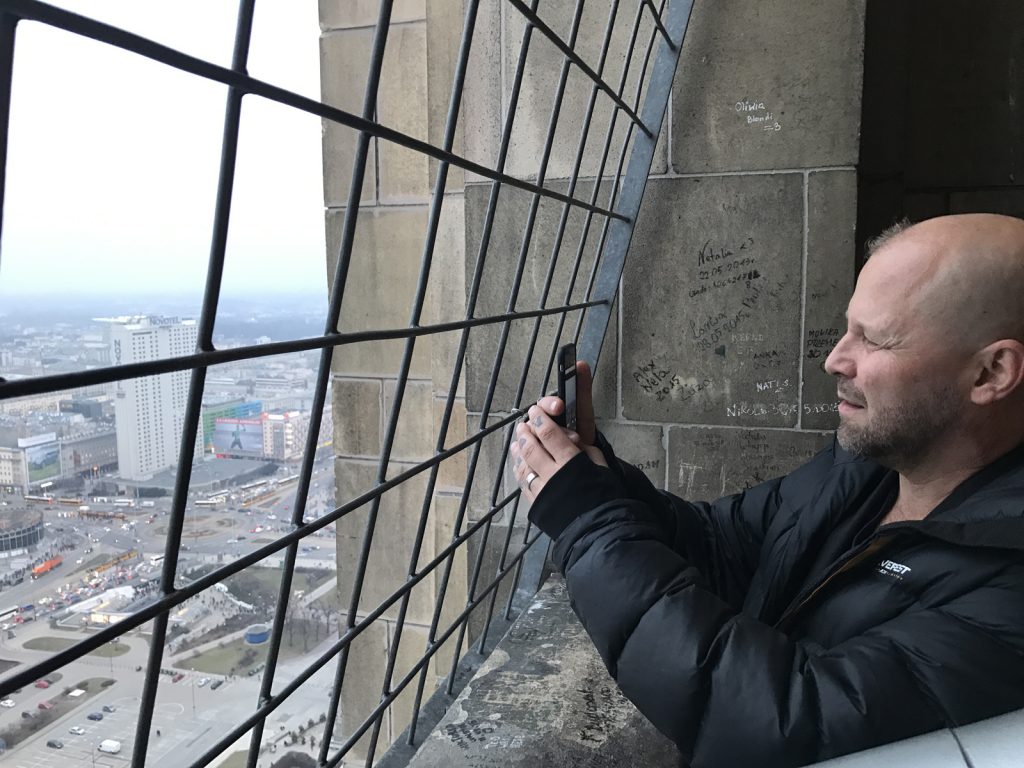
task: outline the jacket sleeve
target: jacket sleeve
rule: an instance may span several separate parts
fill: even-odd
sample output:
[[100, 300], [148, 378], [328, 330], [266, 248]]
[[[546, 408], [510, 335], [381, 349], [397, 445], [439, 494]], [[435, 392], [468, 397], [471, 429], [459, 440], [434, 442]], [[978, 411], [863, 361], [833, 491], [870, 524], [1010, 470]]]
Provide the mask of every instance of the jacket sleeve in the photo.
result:
[[[674, 543], [675, 531], [660, 511], [637, 499], [606, 499], [603, 503], [571, 518], [563, 527], [552, 525], [555, 561], [565, 574], [572, 605], [621, 690], [656, 727], [672, 739], [693, 767], [739, 765], [798, 766], [957, 723], [957, 700], [966, 688], [991, 697], [991, 715], [1024, 705], [1023, 608], [1004, 620], [1018, 627], [1016, 637], [992, 630], [992, 604], [1024, 606], [1020, 577], [998, 585], [986, 585], [945, 605], [909, 612], [831, 649], [792, 639], [774, 628], [744, 615], [715, 593], [705, 576]], [[530, 515], [543, 531], [555, 517], [544, 499], [560, 483], [557, 473], [543, 490]], [[587, 471], [596, 476], [608, 471], [591, 464]]]
[[[655, 488], [643, 472], [618, 458], [604, 436], [599, 433], [596, 444], [603, 452], [613, 475], [621, 483], [598, 498], [590, 498], [593, 507], [614, 497], [642, 502], [657, 519], [667, 544], [701, 574], [708, 588], [732, 605], [741, 605], [758, 564], [765, 535], [778, 509], [783, 478], [774, 479], [711, 502], [685, 500]], [[578, 456], [554, 477], [542, 494], [544, 509], [558, 508], [562, 514], [545, 512], [546, 519], [559, 518], [548, 527], [558, 532], [584, 508], [577, 494], [580, 487], [591, 482], [596, 468], [584, 457]], [[834, 453], [828, 450], [821, 452], [807, 467], [785, 482], [799, 483], [800, 472], [822, 472], [822, 464], [831, 465]], [[546, 530], [553, 538], [558, 534]]]

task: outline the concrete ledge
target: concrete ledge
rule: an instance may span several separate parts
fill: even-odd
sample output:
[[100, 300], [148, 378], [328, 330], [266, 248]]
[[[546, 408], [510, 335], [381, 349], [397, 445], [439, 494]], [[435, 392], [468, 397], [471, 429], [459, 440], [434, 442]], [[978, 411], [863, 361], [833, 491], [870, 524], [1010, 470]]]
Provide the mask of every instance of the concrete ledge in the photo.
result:
[[570, 766], [577, 768], [608, 766], [677, 767], [681, 757], [672, 743], [653, 728], [623, 695], [610, 677], [585, 632], [571, 610], [564, 582], [558, 577], [550, 579], [434, 729], [409, 764], [410, 768], [481, 768], [519, 766]]

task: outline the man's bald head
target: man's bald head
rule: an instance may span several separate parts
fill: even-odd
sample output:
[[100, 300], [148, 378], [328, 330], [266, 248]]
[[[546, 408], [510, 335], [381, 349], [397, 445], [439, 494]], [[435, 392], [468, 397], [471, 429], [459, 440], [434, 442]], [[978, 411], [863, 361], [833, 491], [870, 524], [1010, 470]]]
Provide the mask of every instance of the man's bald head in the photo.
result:
[[1000, 339], [1015, 339], [1024, 343], [1024, 234], [1024, 220], [993, 214], [964, 214], [934, 218], [892, 233], [874, 246], [873, 253], [865, 269], [881, 269], [899, 276], [906, 285], [907, 311], [919, 313], [920, 319], [933, 324], [937, 335], [954, 343], [960, 342], [968, 348], [978, 348]]

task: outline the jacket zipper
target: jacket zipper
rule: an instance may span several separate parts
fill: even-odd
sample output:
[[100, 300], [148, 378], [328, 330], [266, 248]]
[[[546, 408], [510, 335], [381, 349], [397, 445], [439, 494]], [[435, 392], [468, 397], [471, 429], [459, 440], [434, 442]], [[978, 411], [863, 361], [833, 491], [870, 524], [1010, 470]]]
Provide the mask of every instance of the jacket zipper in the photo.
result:
[[843, 560], [823, 579], [799, 600], [797, 604], [787, 610], [774, 626], [780, 628], [789, 621], [820, 593], [833, 579], [850, 570], [878, 551], [893, 538], [889, 535], [882, 535], [868, 541], [857, 550], [849, 555]]

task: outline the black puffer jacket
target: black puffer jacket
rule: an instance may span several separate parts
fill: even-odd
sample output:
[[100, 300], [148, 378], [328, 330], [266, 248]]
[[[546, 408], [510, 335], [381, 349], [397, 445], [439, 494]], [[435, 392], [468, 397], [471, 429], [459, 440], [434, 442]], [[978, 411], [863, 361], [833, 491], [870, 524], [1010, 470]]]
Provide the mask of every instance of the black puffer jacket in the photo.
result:
[[547, 482], [529, 515], [555, 541], [554, 560], [564, 572], [573, 606], [622, 691], [660, 730], [673, 739], [692, 767], [797, 766], [941, 728], [954, 726], [1024, 707], [1024, 445], [965, 481], [923, 521], [877, 526], [896, 494], [897, 474], [833, 446], [788, 476], [709, 503], [684, 501], [654, 488], [640, 471], [615, 459], [606, 443], [601, 443], [613, 469], [600, 468], [580, 453]]

